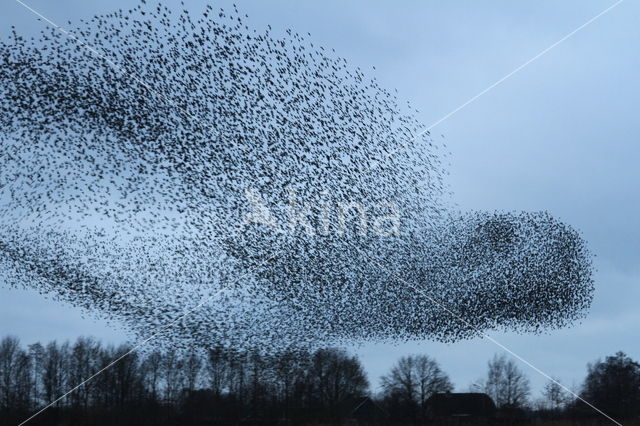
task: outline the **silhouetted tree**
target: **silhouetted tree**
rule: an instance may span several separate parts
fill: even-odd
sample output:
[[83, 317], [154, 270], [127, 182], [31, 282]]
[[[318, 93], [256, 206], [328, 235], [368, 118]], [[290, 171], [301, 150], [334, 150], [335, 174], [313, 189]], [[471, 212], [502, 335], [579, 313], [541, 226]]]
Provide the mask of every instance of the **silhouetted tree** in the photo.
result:
[[274, 391], [281, 403], [282, 407], [281, 417], [287, 419], [292, 416], [292, 405], [295, 403], [299, 409], [305, 406], [304, 395], [311, 387], [306, 373], [310, 365], [310, 357], [308, 353], [300, 351], [287, 351], [272, 358], [271, 362], [273, 370]]
[[599, 360], [589, 365], [581, 396], [590, 403], [611, 416], [623, 419], [640, 414], [640, 365], [621, 351], [612, 356], [608, 356], [604, 361]]
[[220, 397], [225, 390], [230, 390], [231, 374], [231, 369], [232, 363], [231, 359], [232, 353], [222, 348], [218, 347], [209, 350], [207, 354], [205, 369], [207, 374], [208, 384], [210, 388], [216, 397]]
[[242, 406], [246, 401], [248, 373], [248, 357], [246, 353], [233, 351], [229, 351], [228, 355], [229, 363], [229, 392], [233, 395], [235, 400]]
[[202, 369], [203, 364], [202, 359], [198, 353], [194, 352], [189, 352], [186, 356], [183, 366], [185, 382], [185, 389], [190, 392], [194, 391], [198, 385]]
[[574, 399], [563, 387], [558, 384], [559, 380], [555, 379], [555, 381], [548, 381], [545, 386], [543, 390], [543, 395], [546, 405], [549, 409], [556, 410], [561, 410]]
[[[72, 387], [82, 382], [98, 371], [97, 364], [99, 358], [98, 356], [101, 349], [100, 345], [92, 339], [88, 338], [80, 337], [70, 349], [70, 357], [68, 361], [68, 386]], [[90, 381], [81, 386], [68, 396], [72, 405], [78, 408], [86, 409], [91, 402], [92, 393], [95, 393], [94, 386], [95, 382]]]
[[310, 375], [312, 394], [312, 398], [315, 402], [317, 407], [325, 412], [334, 413], [338, 416], [340, 411], [340, 406], [344, 401], [366, 395], [368, 387], [368, 381], [361, 364], [356, 357], [349, 356], [345, 351], [334, 349], [320, 349], [313, 354], [309, 371]]
[[153, 351], [146, 356], [142, 362], [141, 366], [141, 370], [145, 387], [152, 401], [157, 401], [159, 398], [159, 390], [161, 383], [160, 383], [162, 375], [163, 359], [162, 353], [158, 351]]
[[388, 374], [381, 378], [383, 388], [386, 397], [401, 405], [403, 409], [407, 410], [420, 417], [424, 415], [425, 403], [428, 398], [435, 393], [442, 392], [449, 392], [453, 390], [453, 386], [449, 378], [441, 369], [435, 360], [425, 355], [411, 355], [400, 358]]
[[46, 354], [45, 348], [39, 342], [28, 346], [28, 351], [31, 362], [31, 381], [32, 385], [31, 394], [31, 401], [33, 405], [37, 406], [43, 403], [44, 389], [43, 377], [44, 375], [44, 365]]
[[488, 394], [494, 401], [499, 408], [523, 408], [527, 403], [528, 397], [530, 393], [530, 384], [528, 379], [513, 360], [507, 358], [505, 354], [500, 355], [496, 355], [488, 362], [488, 369], [487, 378], [476, 383], [473, 387], [477, 390]]
[[[48, 343], [45, 350], [43, 366], [43, 375], [42, 379], [44, 391], [44, 400], [48, 403], [53, 401], [62, 395], [68, 389], [67, 385], [68, 381], [68, 365], [67, 361], [69, 358], [69, 344], [65, 342], [59, 346], [56, 341]], [[62, 405], [64, 401], [60, 400], [54, 405], [58, 406]]]
[[[368, 382], [362, 366], [356, 357], [338, 349], [292, 350], [266, 355], [258, 351], [242, 352], [219, 348], [207, 352], [166, 350], [140, 354], [132, 352], [130, 345], [104, 346], [92, 339], [80, 338], [73, 344], [52, 342], [46, 345], [34, 344], [23, 350], [17, 338], [8, 337], [0, 340], [0, 426], [20, 423], [29, 413], [53, 401], [98, 371], [105, 369], [93, 379], [71, 392], [40, 417], [40, 424], [93, 424], [97, 425], [132, 424], [163, 426], [178, 424], [209, 424], [234, 425], [255, 421], [271, 424], [342, 424], [351, 411], [368, 393]], [[382, 379], [384, 399], [380, 402], [391, 416], [384, 424], [424, 423], [425, 402], [433, 393], [452, 391], [453, 385], [436, 361], [424, 355], [402, 357]], [[582, 391], [582, 397], [615, 418], [626, 420], [640, 413], [640, 365], [622, 353], [590, 365]], [[488, 393], [500, 407], [514, 414], [522, 413], [529, 394], [529, 382], [513, 361], [503, 355], [494, 357], [489, 363], [487, 377], [476, 385], [476, 389]], [[579, 403], [571, 404], [568, 410], [560, 410], [572, 399], [556, 383], [548, 383], [544, 390], [545, 404], [536, 405], [539, 421], [559, 419], [563, 416], [596, 414], [593, 410], [581, 412]]]
[[[268, 356], [257, 351], [241, 352], [219, 348], [207, 352], [166, 350], [141, 354], [132, 351], [129, 345], [104, 346], [92, 339], [82, 337], [72, 344], [51, 342], [45, 347], [39, 344], [30, 345], [28, 351], [24, 350], [17, 339], [9, 337], [0, 341], [0, 426], [19, 423], [32, 410], [46, 405], [68, 392], [40, 417], [42, 424], [93, 424], [97, 425], [134, 424], [162, 425], [199, 423], [203, 421], [233, 424], [250, 421], [279, 422], [302, 424], [320, 419], [343, 419], [352, 409], [356, 399], [368, 393], [368, 383], [362, 366], [357, 358], [337, 349], [320, 349], [313, 353], [305, 350], [290, 350]], [[87, 382], [96, 372], [100, 373]]]
[[175, 350], [169, 350], [163, 355], [162, 369], [162, 373], [164, 380], [164, 400], [170, 403], [175, 403], [183, 386], [183, 381], [184, 377], [181, 370], [182, 370], [183, 360], [181, 360], [178, 354]]
[[21, 348], [19, 340], [14, 337], [5, 337], [0, 342], [0, 408], [14, 408], [25, 409], [29, 407], [31, 388], [30, 363], [30, 359], [27, 353]]

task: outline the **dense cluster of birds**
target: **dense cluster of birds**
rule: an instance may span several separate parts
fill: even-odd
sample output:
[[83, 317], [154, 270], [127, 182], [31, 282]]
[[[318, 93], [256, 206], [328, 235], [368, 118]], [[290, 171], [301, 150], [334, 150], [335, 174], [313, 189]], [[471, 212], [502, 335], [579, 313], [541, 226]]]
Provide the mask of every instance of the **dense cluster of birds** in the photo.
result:
[[[116, 320], [143, 337], [162, 329], [156, 342], [176, 346], [223, 346], [275, 350], [295, 346], [351, 343], [369, 340], [435, 339], [449, 341], [475, 336], [479, 330], [505, 329], [529, 332], [564, 326], [583, 316], [591, 302], [593, 290], [591, 255], [578, 232], [546, 213], [457, 213], [449, 208], [444, 145], [422, 132], [413, 110], [345, 60], [289, 30], [276, 37], [270, 27], [261, 32], [246, 26], [246, 16], [209, 7], [200, 15], [144, 2], [131, 9], [91, 18], [64, 35], [55, 29], [43, 30], [39, 37], [26, 38], [14, 32], [0, 47], [0, 271], [6, 284], [31, 287], [107, 319]], [[373, 221], [385, 217], [398, 226], [389, 232], [374, 232]]]

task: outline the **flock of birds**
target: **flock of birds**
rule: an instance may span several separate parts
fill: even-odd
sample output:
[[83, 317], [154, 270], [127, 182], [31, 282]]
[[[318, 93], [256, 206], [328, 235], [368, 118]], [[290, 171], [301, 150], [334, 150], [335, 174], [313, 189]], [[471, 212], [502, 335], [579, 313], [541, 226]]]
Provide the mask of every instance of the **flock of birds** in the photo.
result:
[[[502, 329], [530, 332], [565, 326], [585, 315], [593, 295], [591, 256], [578, 232], [546, 213], [458, 213], [448, 207], [444, 145], [422, 132], [413, 110], [345, 60], [289, 30], [281, 36], [249, 28], [240, 13], [208, 8], [199, 16], [144, 1], [130, 10], [121, 10], [84, 21], [67, 36], [51, 28], [30, 39], [15, 33], [0, 44], [0, 278], [9, 285], [30, 287], [103, 318], [116, 320], [143, 338], [160, 329], [156, 344], [177, 347], [216, 346], [277, 351], [290, 347], [350, 344], [371, 340], [435, 339], [447, 342], [475, 336], [479, 330]], [[398, 232], [373, 233], [371, 219], [388, 215], [395, 210]], [[272, 213], [273, 223], [245, 220], [255, 213], [256, 202]], [[292, 207], [300, 221], [312, 226], [288, 226]], [[341, 204], [363, 207], [340, 210]]]

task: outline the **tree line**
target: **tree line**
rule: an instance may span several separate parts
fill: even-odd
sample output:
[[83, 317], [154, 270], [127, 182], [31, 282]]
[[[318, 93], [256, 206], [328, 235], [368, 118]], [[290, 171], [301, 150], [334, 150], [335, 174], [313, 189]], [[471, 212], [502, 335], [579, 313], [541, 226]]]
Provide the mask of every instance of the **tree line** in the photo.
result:
[[[175, 350], [132, 352], [129, 345], [108, 346], [90, 338], [82, 337], [73, 342], [22, 345], [16, 337], [5, 337], [0, 342], [0, 424], [17, 424], [38, 410], [52, 403], [51, 407], [33, 419], [31, 424], [159, 425], [182, 424], [292, 424], [339, 424], [355, 416], [354, 409], [366, 398], [377, 407], [378, 422], [385, 424], [428, 424], [428, 399], [435, 393], [454, 391], [454, 385], [435, 359], [425, 355], [402, 356], [380, 381], [382, 391], [373, 395], [364, 369], [357, 357], [339, 349], [330, 348], [313, 351], [291, 350], [274, 355], [259, 352], [239, 352], [221, 348], [184, 352]], [[502, 412], [522, 421], [559, 419], [580, 421], [597, 416], [595, 411], [554, 381], [550, 381], [539, 398], [532, 398], [529, 380], [514, 361], [504, 355], [497, 355], [489, 361], [485, 377], [475, 382], [468, 391], [487, 393]], [[616, 419], [631, 419], [640, 415], [640, 365], [621, 352], [589, 365], [583, 385], [573, 392]], [[91, 380], [81, 383], [98, 372]]]

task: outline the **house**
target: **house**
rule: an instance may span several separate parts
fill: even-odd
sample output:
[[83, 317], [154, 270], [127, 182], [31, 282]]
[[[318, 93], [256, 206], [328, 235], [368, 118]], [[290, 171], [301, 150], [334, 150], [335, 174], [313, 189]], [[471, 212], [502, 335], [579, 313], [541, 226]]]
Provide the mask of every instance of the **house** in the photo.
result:
[[467, 420], [472, 421], [476, 420], [480, 423], [485, 422], [489, 419], [494, 417], [496, 413], [496, 407], [492, 399], [486, 393], [436, 393], [429, 398], [426, 402], [426, 410], [428, 418], [443, 420], [447, 419], [456, 420]]

